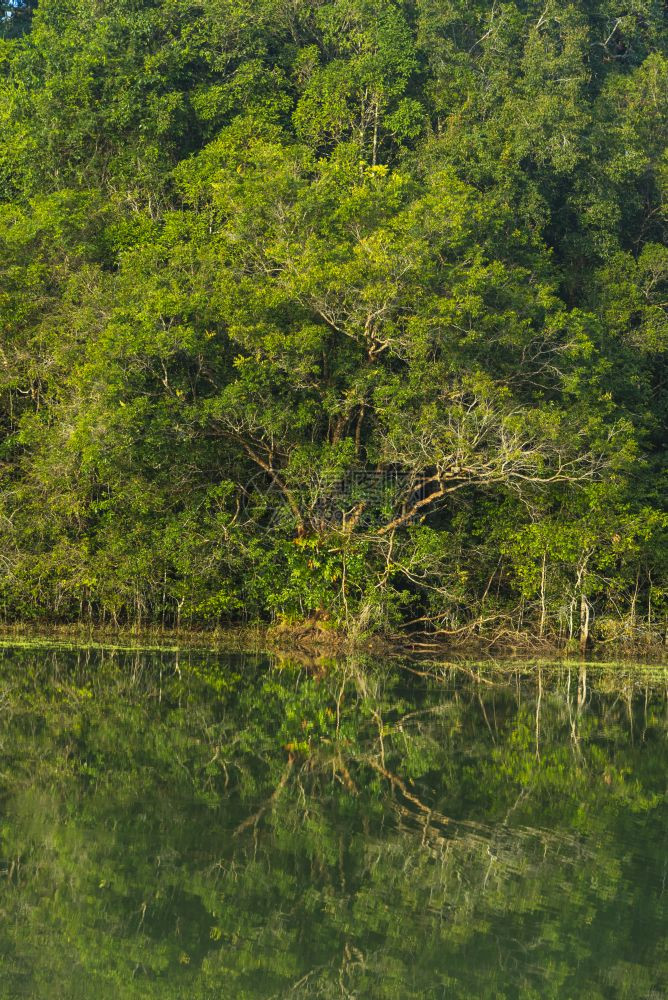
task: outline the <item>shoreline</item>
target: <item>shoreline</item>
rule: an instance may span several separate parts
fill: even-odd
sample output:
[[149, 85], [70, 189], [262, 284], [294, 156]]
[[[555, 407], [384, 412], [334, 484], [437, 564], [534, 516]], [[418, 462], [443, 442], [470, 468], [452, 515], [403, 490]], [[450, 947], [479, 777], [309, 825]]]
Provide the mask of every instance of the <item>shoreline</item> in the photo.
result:
[[526, 660], [530, 659], [597, 663], [611, 660], [661, 664], [668, 664], [668, 648], [660, 644], [637, 644], [619, 641], [593, 644], [584, 655], [578, 646], [552, 643], [527, 636], [518, 636], [517, 641], [491, 644], [483, 639], [476, 641], [412, 641], [406, 637], [371, 637], [359, 640], [305, 622], [287, 626], [242, 626], [216, 630], [141, 628], [105, 628], [80, 624], [58, 625], [35, 625], [24, 623], [0, 626], [0, 646], [38, 646], [57, 645], [124, 650], [167, 651], [190, 650], [300, 656], [341, 658], [356, 655], [364, 655], [376, 658], [431, 660], [446, 658]]

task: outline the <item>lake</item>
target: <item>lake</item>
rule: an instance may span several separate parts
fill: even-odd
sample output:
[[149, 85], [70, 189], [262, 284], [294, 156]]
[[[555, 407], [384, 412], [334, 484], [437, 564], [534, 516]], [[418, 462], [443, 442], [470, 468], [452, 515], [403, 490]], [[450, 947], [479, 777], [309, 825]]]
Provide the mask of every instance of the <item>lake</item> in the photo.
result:
[[516, 998], [526, 999], [668, 998], [668, 758], [667, 671], [663, 668], [518, 662], [497, 664], [303, 660], [220, 654], [7, 647], [0, 649], [0, 997], [5, 998], [213, 998], [225, 1000]]

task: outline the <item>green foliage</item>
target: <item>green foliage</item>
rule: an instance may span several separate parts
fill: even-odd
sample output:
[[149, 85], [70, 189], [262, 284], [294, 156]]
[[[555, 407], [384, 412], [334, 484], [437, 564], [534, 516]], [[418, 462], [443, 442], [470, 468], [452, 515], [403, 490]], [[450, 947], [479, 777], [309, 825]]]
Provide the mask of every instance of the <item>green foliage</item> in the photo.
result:
[[582, 4], [328, 0], [311, 3], [158, 0], [149, 6], [118, 0], [101, 9], [85, 0], [8, 8], [0, 53], [0, 604], [4, 619], [179, 625], [311, 617], [351, 632], [392, 631], [411, 620], [420, 631], [462, 635], [540, 631], [544, 639], [586, 639], [577, 606], [588, 608], [591, 635], [662, 640], [666, 630], [666, 432], [668, 101], [665, 11], [652, 0], [639, 0], [621, 13], [602, 0]]

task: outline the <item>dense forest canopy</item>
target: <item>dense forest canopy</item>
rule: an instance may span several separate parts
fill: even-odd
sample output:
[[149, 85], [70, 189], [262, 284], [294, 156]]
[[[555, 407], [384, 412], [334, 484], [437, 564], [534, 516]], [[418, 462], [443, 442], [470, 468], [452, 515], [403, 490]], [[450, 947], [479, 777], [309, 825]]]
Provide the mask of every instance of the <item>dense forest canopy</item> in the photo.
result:
[[668, 320], [668, 13], [659, 0], [555, 2], [468, 0], [154, 0], [42, 0], [38, 6], [4, 4], [0, 49], [0, 591], [4, 619], [179, 625], [317, 617], [358, 633], [406, 628], [441, 634], [532, 632], [546, 638], [665, 636], [668, 589], [666, 424]]

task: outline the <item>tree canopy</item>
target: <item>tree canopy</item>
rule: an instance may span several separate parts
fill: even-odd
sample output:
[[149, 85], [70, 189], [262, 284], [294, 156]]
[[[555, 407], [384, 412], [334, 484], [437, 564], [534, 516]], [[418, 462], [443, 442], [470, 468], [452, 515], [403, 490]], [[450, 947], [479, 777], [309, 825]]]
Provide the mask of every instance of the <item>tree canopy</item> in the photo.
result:
[[667, 607], [666, 460], [668, 309], [668, 60], [665, 4], [652, 0], [579, 3], [400, 0], [156, 0], [152, 3], [42, 0], [38, 6], [4, 5], [0, 57], [0, 591], [4, 619], [182, 625], [317, 617], [356, 633], [405, 627], [430, 633], [502, 635], [528, 629], [550, 638], [665, 637]]

